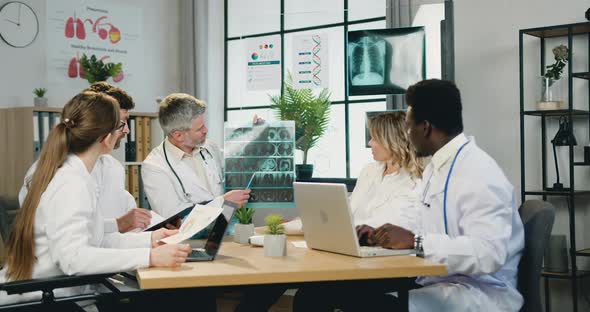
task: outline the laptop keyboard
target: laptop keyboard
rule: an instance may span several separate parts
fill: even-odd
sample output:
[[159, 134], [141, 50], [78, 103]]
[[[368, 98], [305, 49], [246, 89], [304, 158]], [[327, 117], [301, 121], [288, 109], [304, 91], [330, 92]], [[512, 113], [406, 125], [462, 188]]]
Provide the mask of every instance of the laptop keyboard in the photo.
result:
[[201, 250], [193, 249], [191, 253], [187, 256], [189, 257], [198, 258], [205, 258], [210, 256], [205, 252]]

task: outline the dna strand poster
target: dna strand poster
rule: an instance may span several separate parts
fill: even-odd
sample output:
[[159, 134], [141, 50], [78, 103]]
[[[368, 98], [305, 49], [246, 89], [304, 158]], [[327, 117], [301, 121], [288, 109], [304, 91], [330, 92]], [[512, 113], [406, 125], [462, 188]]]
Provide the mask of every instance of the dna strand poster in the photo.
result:
[[307, 34], [295, 36], [293, 40], [293, 66], [292, 70], [293, 80], [293, 86], [297, 89], [301, 89], [306, 88], [310, 89], [317, 88], [328, 88], [329, 79], [328, 60], [329, 53], [328, 48], [328, 34]]
[[47, 64], [49, 81], [72, 86], [87, 87], [86, 75], [79, 61], [85, 53], [88, 57], [95, 55], [97, 59], [107, 63], [122, 63], [122, 72], [118, 75], [108, 79], [108, 83], [114, 83], [124, 88], [129, 86], [127, 82], [143, 67], [143, 44], [142, 13], [140, 9], [114, 1], [97, 1], [53, 0], [47, 2]]
[[295, 145], [295, 121], [266, 122], [261, 125], [233, 125], [225, 122], [224, 151], [224, 184], [226, 192], [237, 189], [251, 189], [250, 199], [246, 207], [261, 208], [294, 208], [293, 183], [295, 179], [295, 165], [294, 161]]

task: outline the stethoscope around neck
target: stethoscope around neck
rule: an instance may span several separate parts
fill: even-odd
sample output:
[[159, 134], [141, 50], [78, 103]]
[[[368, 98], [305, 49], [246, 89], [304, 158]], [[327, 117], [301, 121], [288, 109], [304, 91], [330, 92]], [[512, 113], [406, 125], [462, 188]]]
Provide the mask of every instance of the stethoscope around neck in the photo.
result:
[[[179, 176], [169, 161], [167, 154], [166, 147], [166, 142], [164, 141], [162, 145], [163, 148], [163, 152], [166, 162], [170, 169], [173, 173], [180, 185], [183, 193], [184, 198], [188, 201], [191, 201], [191, 195], [187, 192], [183, 183]], [[203, 151], [208, 154], [211, 159], [213, 158], [212, 154], [210, 153], [208, 149], [201, 147], [201, 148], [199, 152], [206, 165], [207, 161]]]
[[[459, 148], [453, 159], [447, 175], [444, 187], [443, 198], [443, 215], [445, 232], [448, 236], [447, 208], [447, 197], [450, 179], [451, 178], [454, 167], [454, 166], [459, 155], [464, 148], [470, 141], [467, 141]], [[428, 185], [429, 187], [430, 182], [429, 180]]]

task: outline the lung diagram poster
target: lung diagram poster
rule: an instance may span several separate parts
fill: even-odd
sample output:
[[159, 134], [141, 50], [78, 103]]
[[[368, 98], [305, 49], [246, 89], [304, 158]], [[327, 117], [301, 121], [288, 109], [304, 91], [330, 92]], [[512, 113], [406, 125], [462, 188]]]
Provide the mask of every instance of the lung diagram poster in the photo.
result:
[[142, 13], [141, 9], [119, 3], [115, 1], [92, 1], [52, 0], [47, 2], [47, 51], [48, 81], [83, 87], [88, 85], [84, 71], [78, 60], [85, 54], [89, 57], [93, 55], [105, 63], [122, 63], [122, 71], [119, 75], [109, 78], [108, 82], [124, 87], [127, 81], [133, 78], [141, 69], [144, 46], [141, 27], [142, 23]]

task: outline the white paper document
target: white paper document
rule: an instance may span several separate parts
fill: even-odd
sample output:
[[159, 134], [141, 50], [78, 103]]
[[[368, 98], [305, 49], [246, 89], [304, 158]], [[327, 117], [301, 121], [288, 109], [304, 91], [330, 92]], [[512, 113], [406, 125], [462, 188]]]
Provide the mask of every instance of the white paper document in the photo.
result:
[[177, 244], [190, 238], [205, 228], [215, 220], [222, 213], [223, 209], [218, 207], [205, 206], [196, 204], [190, 213], [184, 220], [177, 234], [163, 239], [160, 241], [167, 244]]

